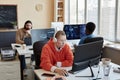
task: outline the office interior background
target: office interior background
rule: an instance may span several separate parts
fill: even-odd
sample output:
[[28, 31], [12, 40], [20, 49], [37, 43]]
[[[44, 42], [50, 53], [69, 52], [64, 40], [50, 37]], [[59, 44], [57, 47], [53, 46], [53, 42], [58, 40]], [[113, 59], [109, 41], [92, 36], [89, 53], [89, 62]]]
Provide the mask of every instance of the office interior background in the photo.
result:
[[[118, 44], [120, 46], [119, 44], [120, 40], [120, 0], [64, 0], [64, 5], [63, 17], [64, 15], [63, 23], [66, 24], [85, 24], [88, 22], [93, 22], [96, 24], [96, 28], [94, 34], [97, 35], [104, 37], [105, 40], [110, 41], [111, 41]], [[24, 26], [24, 22], [27, 20], [31, 20], [33, 24], [33, 29], [41, 29], [50, 28], [51, 26], [51, 22], [54, 22], [55, 20], [55, 11], [56, 9], [55, 4], [55, 0], [0, 0], [0, 5], [16, 5], [17, 7], [17, 26], [18, 28], [22, 28]], [[114, 62], [120, 64], [119, 60], [120, 58], [120, 53], [119, 55], [120, 47], [117, 46], [117, 49], [113, 48], [112, 49], [108, 46], [106, 49], [105, 47], [106, 56], [111, 58], [113, 63]], [[11, 31], [11, 29], [1, 29], [0, 27], [0, 31]], [[20, 64], [16, 65], [19, 66], [19, 65]], [[14, 30], [16, 30], [15, 28]]]
[[[96, 25], [96, 29], [94, 33], [95, 35], [99, 35], [103, 37], [104, 37], [105, 40], [111, 41], [117, 43], [119, 43], [120, 41], [120, 21], [120, 1], [118, 0], [64, 0], [64, 12], [63, 10], [64, 21], [63, 19], [64, 24], [84, 24], [90, 21], [94, 22]], [[56, 7], [55, 4], [55, 0], [35, 0], [37, 1], [31, 0], [11, 0], [13, 1], [5, 0], [0, 0], [0, 5], [16, 5], [17, 7], [17, 27], [20, 28], [24, 26], [24, 22], [27, 20], [31, 20], [33, 24], [33, 29], [51, 28], [51, 22], [54, 22], [55, 20], [55, 11]], [[5, 31], [1, 29], [0, 29], [0, 31]]]
[[68, 23], [73, 24], [77, 24], [86, 23], [90, 21], [94, 22], [96, 24], [97, 28], [95, 32], [95, 34], [98, 34], [102, 36], [106, 39], [110, 41], [119, 42], [120, 42], [120, 30], [119, 32], [120, 28], [120, 1], [118, 0], [68, 0], [68, 16], [67, 14], [65, 15], [69, 17], [68, 18], [67, 20], [64, 20]]
[[[95, 23], [97, 27], [94, 33], [94, 34], [102, 36], [107, 40], [116, 42], [120, 42], [120, 22], [120, 1], [118, 0], [65, 0], [64, 3], [64, 24], [83, 24], [88, 22], [91, 21]], [[17, 18], [18, 28], [24, 27], [22, 26], [24, 25], [23, 23], [27, 20], [31, 20], [33, 23], [33, 28], [47, 28], [51, 27], [51, 22], [54, 22], [54, 15], [55, 8], [56, 8], [54, 4], [54, 0], [35, 0], [37, 1], [31, 0], [12, 0], [13, 1], [5, 0], [1, 0], [0, 3], [2, 5], [17, 5]], [[39, 5], [39, 11], [37, 8]]]

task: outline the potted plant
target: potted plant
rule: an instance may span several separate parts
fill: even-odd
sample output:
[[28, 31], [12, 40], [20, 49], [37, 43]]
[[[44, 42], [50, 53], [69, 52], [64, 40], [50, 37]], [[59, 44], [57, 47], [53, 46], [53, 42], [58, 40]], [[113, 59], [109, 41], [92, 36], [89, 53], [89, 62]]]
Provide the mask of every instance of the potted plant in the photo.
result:
[[12, 24], [14, 29], [17, 29], [17, 21], [14, 21], [10, 23]]

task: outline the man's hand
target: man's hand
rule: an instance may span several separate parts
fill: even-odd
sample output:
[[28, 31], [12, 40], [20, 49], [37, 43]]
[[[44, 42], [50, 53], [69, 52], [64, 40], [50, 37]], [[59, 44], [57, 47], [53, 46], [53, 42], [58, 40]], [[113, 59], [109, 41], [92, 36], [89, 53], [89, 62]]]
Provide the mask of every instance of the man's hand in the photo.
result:
[[30, 30], [27, 30], [25, 31], [29, 34], [31, 34]]
[[73, 44], [73, 47], [76, 48], [77, 46], [77, 44]]
[[63, 75], [64, 76], [68, 75], [68, 73], [65, 69], [57, 68], [56, 68], [54, 72], [58, 73], [59, 75]]

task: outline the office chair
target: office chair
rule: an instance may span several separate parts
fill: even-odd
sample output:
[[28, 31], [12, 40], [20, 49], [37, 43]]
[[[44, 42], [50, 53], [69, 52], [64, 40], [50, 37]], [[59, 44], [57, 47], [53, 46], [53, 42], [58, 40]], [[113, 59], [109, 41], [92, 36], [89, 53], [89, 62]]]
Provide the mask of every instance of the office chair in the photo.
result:
[[35, 60], [35, 69], [39, 69], [40, 67], [39, 66], [41, 61], [40, 60], [41, 55], [42, 47], [47, 43], [48, 39], [40, 41], [36, 41], [33, 45], [33, 49]]
[[[91, 38], [87, 38], [84, 40], [84, 44], [92, 42], [101, 41], [103, 41], [104, 43], [104, 41], [103, 37], [95, 37]], [[103, 48], [101, 51], [101, 57], [102, 59], [103, 52]]]
[[84, 40], [84, 44], [87, 43], [98, 41], [102, 40], [103, 42], [103, 37], [94, 37], [92, 38], [87, 38]]

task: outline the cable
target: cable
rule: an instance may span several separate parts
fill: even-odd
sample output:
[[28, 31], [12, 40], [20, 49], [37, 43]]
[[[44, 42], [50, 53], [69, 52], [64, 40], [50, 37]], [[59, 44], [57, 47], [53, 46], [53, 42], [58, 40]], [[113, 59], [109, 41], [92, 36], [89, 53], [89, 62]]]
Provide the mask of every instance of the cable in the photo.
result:
[[98, 78], [98, 76], [100, 72], [100, 65], [98, 65], [98, 70], [96, 78]]
[[98, 78], [99, 72], [100, 74], [100, 65], [98, 65], [98, 70], [96, 78], [92, 79], [93, 80], [98, 80], [102, 78]]

